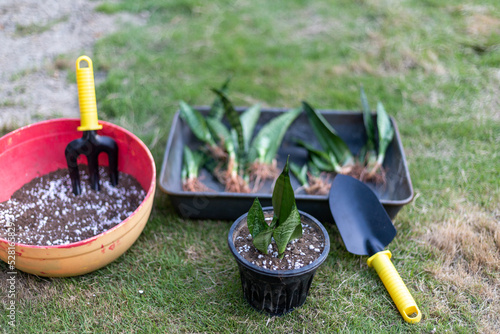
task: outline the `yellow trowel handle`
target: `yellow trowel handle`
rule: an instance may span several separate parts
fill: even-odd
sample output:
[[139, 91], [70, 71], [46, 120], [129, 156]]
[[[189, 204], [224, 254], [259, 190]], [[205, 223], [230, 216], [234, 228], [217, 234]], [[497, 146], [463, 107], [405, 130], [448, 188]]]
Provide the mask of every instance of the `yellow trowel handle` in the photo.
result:
[[377, 253], [369, 258], [367, 262], [369, 267], [374, 267], [379, 276], [404, 319], [406, 321], [410, 323], [418, 323], [421, 319], [421, 313], [412, 296], [391, 261], [391, 252], [387, 250]]
[[83, 131], [98, 130], [102, 129], [102, 125], [98, 124], [97, 109], [96, 103], [94, 79], [92, 62], [90, 58], [86, 56], [80, 56], [76, 62], [76, 72], [81, 121], [78, 131]]

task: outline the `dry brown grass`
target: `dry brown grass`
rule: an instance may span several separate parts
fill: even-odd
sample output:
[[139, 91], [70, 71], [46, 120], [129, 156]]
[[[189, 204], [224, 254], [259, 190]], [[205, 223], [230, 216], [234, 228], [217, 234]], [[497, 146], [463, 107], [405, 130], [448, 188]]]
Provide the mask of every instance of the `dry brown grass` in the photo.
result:
[[337, 75], [341, 75], [349, 73], [353, 73], [357, 75], [361, 75], [365, 74], [383, 77], [407, 73], [414, 69], [421, 69], [425, 74], [442, 76], [447, 74], [447, 70], [441, 62], [437, 54], [431, 50], [422, 51], [416, 50], [411, 46], [409, 41], [404, 41], [401, 45], [401, 41], [395, 42], [388, 39], [377, 32], [373, 31], [368, 31], [366, 40], [359, 47], [366, 51], [359, 59], [351, 60], [346, 64], [336, 65], [332, 68], [332, 72]]
[[487, 212], [474, 205], [464, 205], [456, 209], [447, 221], [435, 223], [424, 237], [425, 241], [432, 247], [434, 252], [440, 259], [440, 264], [426, 268], [436, 279], [449, 283], [450, 291], [444, 298], [453, 298], [462, 303], [470, 304], [473, 297], [478, 305], [473, 312], [480, 320], [483, 332], [494, 332], [495, 328], [500, 328], [500, 321], [498, 317], [500, 310], [500, 253], [500, 211], [492, 212]]
[[500, 33], [500, 19], [487, 14], [481, 13], [475, 13], [470, 16], [468, 16], [466, 20], [467, 28], [467, 33], [471, 35], [478, 36], [486, 36], [490, 35], [494, 33]]
[[194, 262], [200, 261], [202, 259], [206, 258], [206, 255], [202, 248], [194, 244], [189, 246], [186, 250], [184, 250], [185, 256], [186, 254], [187, 261]]
[[[39, 302], [58, 294], [58, 292], [52, 283], [52, 279], [48, 278], [43, 278], [28, 274], [18, 271], [16, 276], [16, 297], [17, 303], [23, 303], [29, 301]], [[7, 270], [0, 270], [0, 292], [8, 291], [8, 282], [7, 280], [10, 276]], [[8, 301], [8, 296], [3, 293], [0, 296], [1, 300], [0, 300], [3, 305], [7, 305]]]

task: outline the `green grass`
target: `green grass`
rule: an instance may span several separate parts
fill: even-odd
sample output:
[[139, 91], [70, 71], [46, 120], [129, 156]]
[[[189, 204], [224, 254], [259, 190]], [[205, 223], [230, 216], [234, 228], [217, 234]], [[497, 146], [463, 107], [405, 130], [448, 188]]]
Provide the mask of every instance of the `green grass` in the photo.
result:
[[[366, 258], [348, 254], [334, 225], [328, 227], [333, 245], [328, 259], [318, 271], [305, 305], [282, 318], [269, 318], [252, 310], [243, 299], [237, 268], [225, 243], [231, 222], [180, 219], [165, 194], [157, 194], [152, 216], [140, 238], [127, 253], [107, 267], [79, 278], [50, 279], [18, 274], [18, 332], [170, 332], [285, 333], [374, 332], [458, 333], [493, 332], [498, 328], [500, 272], [498, 249], [500, 188], [499, 148], [500, 118], [499, 110], [500, 82], [500, 4], [496, 1], [470, 1], [465, 6], [451, 0], [403, 1], [307, 1], [297, 0], [263, 1], [127, 0], [100, 5], [99, 10], [111, 14], [122, 10], [149, 16], [146, 26], [129, 26], [98, 41], [94, 51], [94, 68], [107, 72], [107, 79], [96, 88], [101, 118], [119, 124], [137, 134], [152, 150], [158, 168], [161, 164], [172, 117], [181, 98], [194, 106], [212, 102], [210, 87], [217, 87], [229, 76], [233, 77], [229, 93], [237, 105], [247, 106], [257, 101], [269, 107], [295, 107], [305, 98], [316, 108], [360, 109], [358, 89], [362, 83], [372, 106], [380, 99], [399, 125], [416, 196], [413, 202], [403, 208], [394, 222], [399, 234], [390, 246], [395, 264], [424, 315], [420, 324], [405, 324], [375, 272], [366, 266]], [[490, 245], [497, 262], [483, 264], [476, 273], [470, 269], [479, 259], [460, 249], [470, 245], [452, 233], [464, 229], [472, 234], [487, 231], [483, 245]], [[460, 248], [455, 255], [434, 239], [441, 234]], [[8, 328], [3, 317], [0, 328]]]

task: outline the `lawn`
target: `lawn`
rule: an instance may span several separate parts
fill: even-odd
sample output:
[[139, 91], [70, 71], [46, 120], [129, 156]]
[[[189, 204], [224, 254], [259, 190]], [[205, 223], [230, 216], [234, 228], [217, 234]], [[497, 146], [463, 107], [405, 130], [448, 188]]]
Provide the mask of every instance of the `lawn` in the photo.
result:
[[[316, 274], [306, 304], [286, 316], [270, 318], [251, 309], [243, 298], [238, 271], [226, 243], [231, 221], [200, 221], [180, 218], [168, 197], [158, 189], [151, 218], [136, 243], [120, 258], [101, 270], [79, 277], [50, 279], [19, 273], [17, 277], [17, 332], [136, 332], [201, 333], [205, 332], [250, 333], [410, 332], [421, 333], [495, 333], [500, 327], [500, 154], [500, 3], [495, 0], [471, 1], [437, 0], [275, 1], [253, 0], [125, 0], [105, 3], [97, 9], [110, 14], [124, 10], [148, 18], [143, 26], [124, 26], [120, 31], [99, 40], [93, 52], [94, 68], [107, 76], [97, 87], [99, 118], [122, 126], [139, 136], [152, 151], [159, 172], [171, 122], [181, 99], [193, 105], [209, 105], [214, 97], [209, 88], [219, 86], [228, 76], [232, 76], [229, 94], [237, 106], [249, 106], [259, 101], [265, 107], [293, 108], [305, 99], [318, 109], [360, 110], [359, 85], [363, 85], [372, 106], [380, 99], [398, 124], [415, 192], [414, 200], [403, 208], [394, 221], [398, 234], [390, 246], [394, 263], [424, 315], [420, 323], [411, 326], [404, 322], [374, 270], [367, 267], [366, 258], [348, 253], [334, 224], [326, 225], [332, 242], [329, 257]], [[7, 266], [1, 263], [0, 286], [4, 289]], [[7, 316], [0, 318], [0, 328], [9, 331]]]

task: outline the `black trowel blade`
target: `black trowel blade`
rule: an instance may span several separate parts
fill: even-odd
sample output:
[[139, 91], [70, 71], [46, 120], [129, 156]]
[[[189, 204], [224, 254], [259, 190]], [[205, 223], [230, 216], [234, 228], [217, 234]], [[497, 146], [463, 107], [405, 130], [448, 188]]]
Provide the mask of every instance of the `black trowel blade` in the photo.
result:
[[396, 230], [390, 218], [374, 192], [366, 185], [362, 182], [352, 177], [339, 174], [334, 179], [330, 192], [329, 199], [330, 210], [346, 247], [349, 252], [358, 255], [372, 255], [381, 250], [391, 242], [396, 234]]

